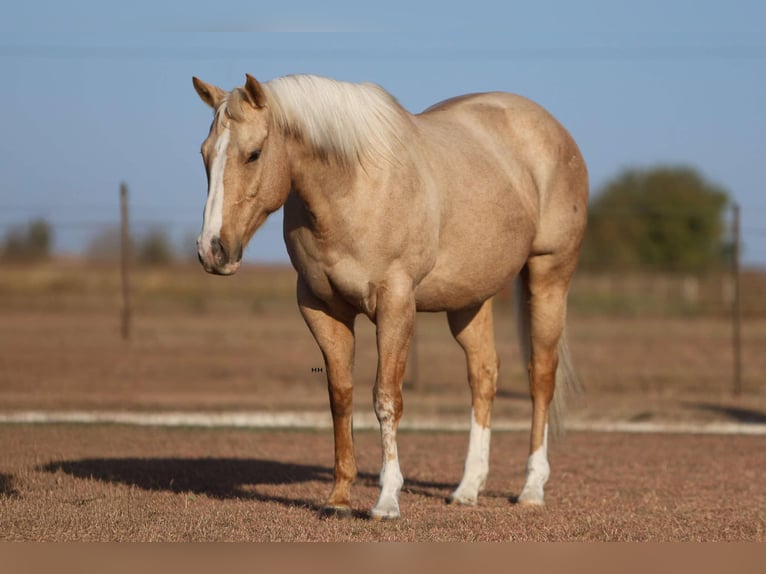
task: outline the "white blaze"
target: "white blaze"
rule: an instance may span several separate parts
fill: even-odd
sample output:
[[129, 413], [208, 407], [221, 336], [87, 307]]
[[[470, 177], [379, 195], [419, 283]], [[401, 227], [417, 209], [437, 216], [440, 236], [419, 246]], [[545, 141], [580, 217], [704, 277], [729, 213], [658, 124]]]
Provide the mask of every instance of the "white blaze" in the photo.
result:
[[230, 137], [229, 128], [224, 128], [217, 140], [215, 146], [215, 154], [210, 171], [209, 191], [204, 211], [203, 227], [199, 240], [200, 252], [205, 253], [209, 250], [212, 239], [219, 237], [222, 225], [222, 217], [224, 201], [224, 174], [227, 158], [227, 150]]

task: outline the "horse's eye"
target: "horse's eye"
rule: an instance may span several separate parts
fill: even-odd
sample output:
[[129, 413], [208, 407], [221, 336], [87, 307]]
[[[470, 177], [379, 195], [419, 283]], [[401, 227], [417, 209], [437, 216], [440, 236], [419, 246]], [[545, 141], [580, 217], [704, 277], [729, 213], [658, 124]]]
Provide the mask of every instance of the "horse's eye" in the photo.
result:
[[248, 158], [247, 163], [250, 163], [255, 161], [259, 159], [261, 152], [260, 150], [256, 150], [252, 152]]

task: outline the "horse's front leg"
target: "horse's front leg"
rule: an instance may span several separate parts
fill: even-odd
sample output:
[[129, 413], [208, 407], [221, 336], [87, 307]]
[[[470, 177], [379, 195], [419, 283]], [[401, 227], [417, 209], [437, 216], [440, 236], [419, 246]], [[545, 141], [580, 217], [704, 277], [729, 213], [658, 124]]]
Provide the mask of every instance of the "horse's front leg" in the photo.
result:
[[332, 312], [319, 300], [314, 296], [303, 282], [299, 280], [298, 287], [298, 300], [301, 313], [315, 338], [324, 356], [334, 431], [335, 456], [334, 465], [334, 483], [332, 491], [324, 504], [323, 512], [344, 515], [351, 514], [350, 497], [351, 485], [355, 479], [357, 472], [353, 446], [352, 423], [352, 374], [354, 354], [354, 313]]
[[402, 385], [408, 351], [412, 335], [415, 311], [411, 282], [403, 280], [399, 282], [392, 282], [378, 288], [375, 318], [377, 329], [378, 367], [373, 397], [375, 411], [380, 424], [382, 444], [382, 467], [380, 477], [381, 490], [379, 498], [371, 513], [372, 517], [378, 519], [387, 519], [396, 518], [400, 515], [398, 497], [404, 481], [399, 467], [396, 434], [403, 407], [402, 396]]

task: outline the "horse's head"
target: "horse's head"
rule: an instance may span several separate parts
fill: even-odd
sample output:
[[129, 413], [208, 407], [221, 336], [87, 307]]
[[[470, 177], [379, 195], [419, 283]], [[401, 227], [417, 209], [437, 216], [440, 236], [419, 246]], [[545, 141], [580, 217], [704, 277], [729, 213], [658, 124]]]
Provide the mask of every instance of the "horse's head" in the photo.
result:
[[248, 75], [245, 86], [228, 93], [193, 77], [194, 87], [202, 100], [214, 109], [215, 115], [209, 134], [201, 148], [208, 179], [208, 194], [205, 206], [202, 231], [198, 239], [198, 256], [205, 270], [211, 273], [226, 275], [235, 273], [239, 268], [244, 247], [269, 214], [283, 205], [290, 190], [290, 174], [282, 135], [278, 129], [272, 129], [272, 116], [264, 89], [254, 77]]

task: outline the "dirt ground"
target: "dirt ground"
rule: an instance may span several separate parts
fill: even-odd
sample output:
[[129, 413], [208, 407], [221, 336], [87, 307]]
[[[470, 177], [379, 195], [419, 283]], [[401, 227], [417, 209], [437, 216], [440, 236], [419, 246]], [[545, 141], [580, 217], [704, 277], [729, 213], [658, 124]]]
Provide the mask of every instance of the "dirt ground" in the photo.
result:
[[[69, 310], [3, 310], [0, 314], [0, 411], [29, 409], [194, 410], [327, 410], [326, 382], [319, 351], [294, 305], [284, 308], [253, 312], [203, 313], [158, 312], [137, 314], [130, 342], [120, 339], [118, 313]], [[766, 320], [745, 322], [744, 393], [739, 399], [731, 396], [731, 328], [723, 318], [683, 319], [579, 318], [570, 319], [569, 336], [575, 363], [586, 390], [586, 398], [574, 404], [570, 414], [576, 419], [665, 421], [694, 420], [765, 422], [766, 416]], [[469, 395], [463, 354], [448, 332], [443, 314], [418, 316], [417, 337], [406, 376], [405, 415], [467, 416]], [[528, 417], [530, 408], [525, 374], [519, 359], [511, 317], [497, 313], [496, 338], [502, 365], [494, 414], [510, 420]], [[355, 407], [371, 414], [371, 395], [376, 366], [374, 328], [365, 318], [357, 321]]]
[[[256, 540], [415, 540], [419, 541], [682, 540], [766, 541], [765, 438], [754, 436], [636, 435], [573, 432], [550, 454], [553, 471], [545, 510], [524, 509], [509, 502], [522, 486], [528, 435], [502, 431], [493, 436], [492, 470], [486, 492], [476, 508], [451, 507], [443, 501], [459, 481], [468, 437], [463, 433], [401, 433], [400, 454], [405, 480], [401, 520], [390, 523], [371, 522], [365, 515], [376, 499], [380, 449], [376, 432], [356, 433], [360, 476], [354, 492], [355, 517], [344, 520], [319, 518], [317, 511], [332, 482], [331, 432], [178, 429], [63, 425], [0, 425], [0, 539], [65, 541]], [[211, 306], [192, 312], [158, 306], [137, 311], [131, 341], [119, 338], [119, 314], [112, 309], [10, 305], [0, 311], [0, 413], [27, 410], [202, 411], [327, 411], [326, 384], [320, 355], [294, 304], [221, 309]], [[745, 320], [745, 393], [731, 397], [731, 327], [724, 318], [607, 318], [574, 316], [569, 325], [571, 348], [588, 395], [569, 411], [575, 421], [725, 422], [766, 423], [766, 320]], [[463, 355], [449, 334], [443, 315], [419, 316], [416, 342], [407, 376], [405, 418], [431, 417], [468, 421], [469, 407]], [[510, 316], [500, 311], [495, 330], [502, 363], [494, 420], [529, 421], [530, 406]], [[365, 319], [358, 322], [355, 412], [372, 414], [371, 393], [375, 367], [374, 331]]]
[[0, 428], [0, 537], [4, 540], [93, 541], [404, 541], [766, 541], [766, 468], [762, 437], [665, 435], [573, 434], [550, 455], [553, 472], [546, 494], [547, 506], [541, 510], [520, 507], [510, 501], [522, 485], [527, 436], [521, 433], [494, 433], [490, 479], [477, 507], [458, 507], [445, 504], [445, 499], [459, 480], [467, 437], [460, 433], [401, 433], [399, 450], [406, 483], [401, 497], [402, 519], [379, 523], [366, 516], [378, 493], [379, 447], [376, 432], [356, 433], [360, 476], [354, 490], [355, 517], [322, 519], [317, 510], [331, 486], [331, 433], [174, 429], [141, 429], [113, 426], [5, 426]]

